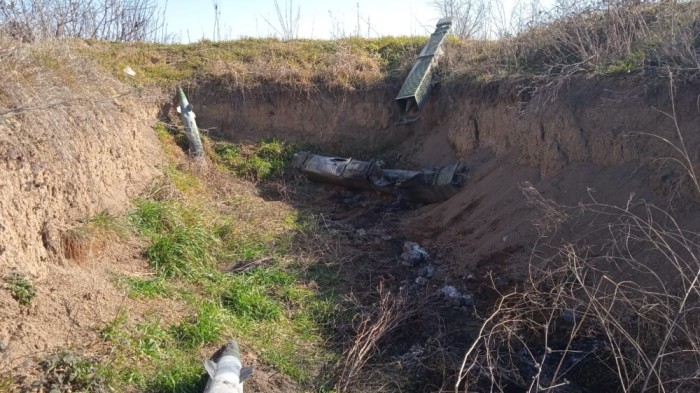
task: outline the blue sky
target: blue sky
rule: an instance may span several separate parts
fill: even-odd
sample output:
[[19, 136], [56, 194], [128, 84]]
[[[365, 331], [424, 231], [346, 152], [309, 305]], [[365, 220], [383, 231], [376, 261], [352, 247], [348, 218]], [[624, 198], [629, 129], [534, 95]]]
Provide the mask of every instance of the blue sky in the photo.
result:
[[[438, 14], [429, 4], [428, 0], [380, 0], [370, 1], [294, 0], [294, 9], [299, 8], [300, 19], [299, 38], [310, 38], [325, 39], [356, 34], [358, 9], [359, 3], [360, 27], [360, 35], [373, 37], [389, 35], [426, 35], [431, 33], [438, 19]], [[277, 19], [273, 0], [244, 1], [240, 0], [220, 0], [220, 33], [222, 39], [235, 39], [243, 37], [268, 37], [275, 36], [275, 30], [269, 26], [266, 19], [276, 26]], [[203, 38], [211, 39], [214, 31], [214, 8], [211, 0], [168, 0], [165, 17], [168, 31], [174, 35], [176, 41], [186, 42], [197, 41]], [[280, 6], [286, 5], [288, 0], [278, 0]], [[158, 0], [162, 6], [166, 0]]]
[[[439, 16], [429, 0], [357, 0], [353, 1], [315, 0], [277, 0], [283, 9], [291, 2], [295, 11], [300, 10], [299, 38], [329, 39], [358, 35], [358, 13], [359, 15], [359, 34], [364, 37], [415, 35], [428, 35], [432, 33]], [[274, 27], [278, 26], [274, 0], [219, 0], [220, 18], [219, 38], [227, 40], [245, 37], [278, 37]], [[165, 22], [173, 40], [186, 43], [199, 41], [204, 38], [213, 40], [215, 16], [213, 0], [155, 0], [162, 6], [166, 5]], [[551, 9], [556, 0], [486, 0], [491, 7], [490, 24], [492, 36], [495, 30], [505, 30], [511, 33], [516, 31], [514, 20], [523, 19], [511, 19], [511, 13], [525, 15], [536, 10]]]

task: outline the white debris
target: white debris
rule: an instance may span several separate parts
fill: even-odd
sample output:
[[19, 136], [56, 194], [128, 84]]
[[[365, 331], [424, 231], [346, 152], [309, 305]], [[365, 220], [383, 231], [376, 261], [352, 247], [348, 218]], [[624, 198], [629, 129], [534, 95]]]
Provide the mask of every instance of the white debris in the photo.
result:
[[456, 287], [452, 286], [445, 286], [439, 290], [447, 299], [448, 303], [454, 306], [464, 306], [468, 307], [473, 305], [474, 303], [473, 295], [469, 294], [462, 294]]
[[428, 252], [418, 244], [414, 242], [405, 242], [403, 249], [403, 253], [401, 254], [402, 264], [409, 266], [414, 266], [419, 264], [423, 262], [427, 262], [430, 260], [430, 256]]
[[128, 75], [132, 77], [134, 77], [137, 75], [135, 71], [130, 67], [128, 67], [128, 66], [124, 68], [123, 71], [126, 75]]
[[448, 297], [454, 298], [455, 297], [459, 297], [460, 294], [456, 287], [452, 286], [446, 286], [441, 289], [442, 294], [443, 294]]

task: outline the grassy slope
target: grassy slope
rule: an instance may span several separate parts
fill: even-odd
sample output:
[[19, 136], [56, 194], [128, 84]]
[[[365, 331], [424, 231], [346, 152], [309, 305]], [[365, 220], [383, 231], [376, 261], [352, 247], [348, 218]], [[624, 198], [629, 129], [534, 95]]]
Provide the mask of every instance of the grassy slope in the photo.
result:
[[[700, 42], [696, 37], [700, 34], [700, 3], [680, 4], [667, 2], [653, 5], [626, 5], [615, 8], [602, 8], [551, 18], [519, 34], [494, 41], [450, 39], [446, 45], [446, 55], [439, 72], [444, 81], [464, 80], [489, 81], [507, 78], [520, 78], [549, 80], [578, 74], [619, 75], [668, 69], [694, 75], [697, 69], [694, 53]], [[401, 78], [405, 75], [426, 41], [426, 37], [385, 37], [375, 39], [351, 38], [336, 40], [295, 40], [286, 42], [275, 39], [246, 39], [222, 42], [204, 41], [187, 45], [169, 45], [138, 43], [110, 43], [91, 41], [75, 43], [80, 52], [96, 61], [105, 69], [125, 81], [143, 86], [154, 85], [171, 87], [179, 83], [195, 83], [199, 80], [216, 78], [229, 88], [242, 90], [276, 86], [308, 91], [320, 88], [360, 89], [372, 86], [388, 79]], [[140, 76], [132, 80], [122, 73], [123, 67], [132, 67]]]
[[188, 45], [180, 44], [167, 45], [143, 43], [111, 43], [92, 41], [79, 42], [75, 45], [81, 53], [96, 60], [104, 69], [119, 76], [124, 81], [133, 81], [121, 72], [127, 65], [139, 73], [138, 84], [169, 86], [178, 83], [194, 83], [198, 80], [209, 78], [219, 78], [228, 82], [231, 87], [248, 89], [258, 87], [263, 84], [272, 84], [301, 89], [309, 89], [323, 85], [332, 88], [356, 89], [370, 86], [402, 70], [420, 50], [425, 42], [425, 37], [388, 37], [377, 39], [352, 38], [332, 41], [300, 40], [285, 42], [274, 39], [244, 39], [235, 41], [217, 42], [204, 41]]
[[318, 372], [321, 368], [336, 361], [340, 355], [328, 344], [325, 327], [343, 318], [333, 287], [336, 273], [325, 264], [331, 256], [321, 247], [335, 243], [333, 237], [317, 226], [315, 217], [297, 210], [282, 202], [266, 202], [259, 197], [252, 183], [237, 179], [239, 175], [254, 182], [271, 181], [280, 177], [285, 169], [290, 147], [275, 141], [263, 142], [256, 146], [221, 143], [209, 147], [212, 168], [204, 177], [198, 169], [180, 169], [182, 156], [172, 135], [160, 126], [158, 132], [172, 163], [164, 169], [165, 175], [122, 217], [101, 213], [75, 230], [92, 242], [102, 238], [141, 238], [145, 243], [144, 253], [155, 275], [144, 278], [115, 275], [115, 284], [123, 287], [130, 297], [147, 302], [152, 299], [167, 298], [181, 304], [188, 312], [185, 319], [168, 324], [168, 309], [148, 315], [142, 323], [130, 323], [126, 309], [102, 330], [102, 338], [109, 347], [109, 353], [97, 358], [84, 358], [71, 352], [61, 352], [43, 359], [42, 366], [48, 376], [44, 387], [96, 390], [111, 388], [120, 391], [197, 392], [202, 388], [202, 356], [211, 355], [218, 345], [233, 337], [237, 338], [247, 353], [255, 353], [259, 361], [285, 374], [303, 389], [322, 390], [334, 382]]

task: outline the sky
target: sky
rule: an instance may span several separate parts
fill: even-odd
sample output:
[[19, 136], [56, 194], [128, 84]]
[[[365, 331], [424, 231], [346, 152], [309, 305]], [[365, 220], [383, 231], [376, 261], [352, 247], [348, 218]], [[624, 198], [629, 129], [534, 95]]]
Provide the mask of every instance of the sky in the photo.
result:
[[[439, 15], [430, 5], [428, 0], [369, 0], [349, 1], [319, 0], [292, 0], [294, 10], [299, 10], [300, 19], [299, 28], [299, 38], [327, 39], [353, 35], [357, 35], [358, 15], [359, 10], [360, 35], [374, 37], [390, 35], [428, 35], [433, 31]], [[275, 29], [269, 25], [278, 26], [274, 0], [257, 0], [253, 1], [233, 0], [219, 0], [220, 18], [220, 39], [236, 39], [244, 37], [268, 37], [277, 36]], [[173, 35], [174, 40], [185, 43], [198, 41], [204, 38], [213, 39], [215, 16], [212, 0], [168, 0], [165, 15], [166, 30]], [[290, 0], [278, 0], [279, 5], [284, 9]], [[166, 4], [166, 0], [157, 0], [162, 6]]]

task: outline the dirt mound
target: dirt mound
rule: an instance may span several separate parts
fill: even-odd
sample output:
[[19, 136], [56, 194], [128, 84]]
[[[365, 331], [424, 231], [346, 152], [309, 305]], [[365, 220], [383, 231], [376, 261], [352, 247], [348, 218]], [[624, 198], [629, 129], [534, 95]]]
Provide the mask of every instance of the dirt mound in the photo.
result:
[[118, 212], [124, 210], [128, 204], [158, 172], [157, 166], [163, 162], [163, 153], [151, 126], [156, 118], [156, 106], [147, 102], [130, 88], [99, 72], [73, 55], [59, 45], [27, 45], [3, 41], [1, 73], [13, 77], [2, 79], [0, 85], [0, 277], [24, 277], [30, 281], [36, 293], [35, 307], [28, 309], [19, 305], [9, 290], [0, 290], [0, 336], [4, 360], [16, 360], [35, 352], [79, 342], [83, 344], [95, 338], [96, 328], [113, 318], [123, 302], [123, 294], [110, 283], [109, 270], [130, 271], [145, 265], [129, 248], [109, 254], [112, 258], [99, 262], [96, 254], [88, 253], [80, 267], [75, 260], [67, 260], [70, 230], [83, 228], [95, 214], [102, 211]]

